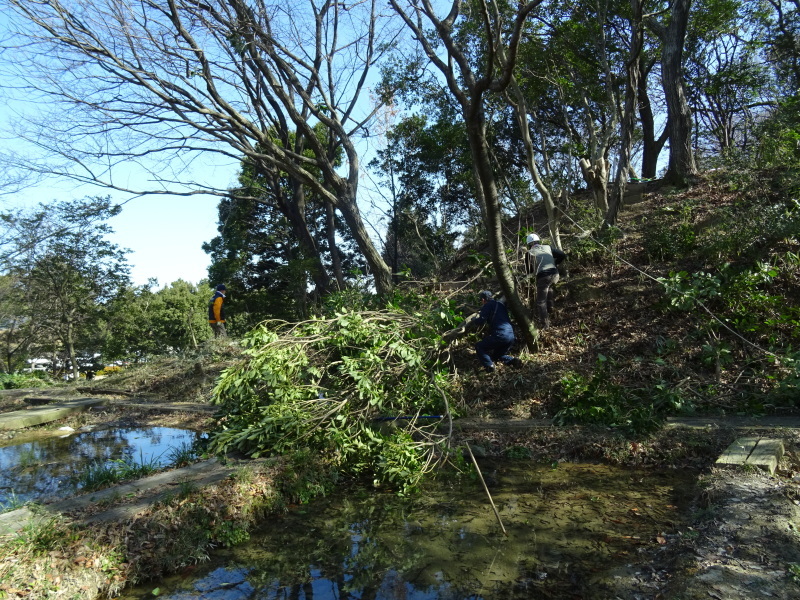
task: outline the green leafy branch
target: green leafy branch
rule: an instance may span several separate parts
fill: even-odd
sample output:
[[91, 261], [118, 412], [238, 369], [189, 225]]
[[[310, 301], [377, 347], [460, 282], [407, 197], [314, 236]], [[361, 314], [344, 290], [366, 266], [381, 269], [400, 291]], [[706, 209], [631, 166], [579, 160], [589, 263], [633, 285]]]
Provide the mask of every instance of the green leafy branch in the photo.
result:
[[405, 492], [415, 487], [423, 475], [445, 457], [449, 432], [438, 429], [449, 417], [449, 383], [439, 355], [443, 345], [440, 335], [420, 316], [398, 311], [350, 312], [343, 309], [332, 317], [301, 322], [265, 321], [246, 337], [245, 361], [223, 372], [212, 399], [220, 406], [219, 425], [211, 440], [212, 451], [221, 452], [234, 449], [254, 457], [289, 453], [307, 447], [341, 471], [371, 475], [376, 484], [389, 484]]

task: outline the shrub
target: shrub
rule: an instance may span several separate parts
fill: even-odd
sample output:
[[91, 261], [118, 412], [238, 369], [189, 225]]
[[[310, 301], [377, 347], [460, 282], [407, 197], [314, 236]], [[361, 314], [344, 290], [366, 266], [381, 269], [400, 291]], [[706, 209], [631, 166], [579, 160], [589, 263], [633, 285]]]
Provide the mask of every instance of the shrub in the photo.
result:
[[102, 376], [105, 375], [109, 375], [121, 372], [121, 371], [125, 369], [121, 366], [115, 365], [109, 365], [102, 368], [101, 370], [97, 371], [96, 375]]
[[800, 336], [800, 307], [793, 305], [788, 296], [775, 286], [785, 279], [790, 286], [795, 279], [798, 268], [794, 255], [787, 253], [781, 257], [776, 257], [774, 264], [759, 262], [748, 268], [735, 268], [729, 264], [722, 266], [716, 274], [704, 272], [671, 272], [668, 277], [658, 279], [664, 286], [669, 306], [674, 309], [689, 312], [694, 311], [701, 305], [716, 312], [714, 317], [711, 312], [699, 311], [705, 327], [712, 332], [720, 327], [719, 319], [732, 324], [740, 332], [748, 332], [766, 336], [770, 345], [787, 345]]
[[574, 424], [595, 425], [615, 428], [627, 434], [641, 434], [657, 430], [664, 416], [673, 412], [691, 410], [691, 406], [683, 400], [681, 395], [665, 384], [659, 384], [647, 389], [629, 389], [612, 382], [609, 359], [601, 355], [598, 359], [598, 364], [590, 377], [575, 373], [569, 373], [560, 380], [562, 390], [564, 406], [554, 417], [554, 423], [561, 425]]
[[14, 374], [4, 373], [0, 374], [0, 386], [3, 389], [13, 389], [49, 387], [52, 383], [48, 375], [43, 372], [33, 372], [31, 373], [12, 373]]
[[654, 225], [648, 228], [647, 234], [644, 239], [646, 251], [650, 257], [660, 260], [672, 260], [691, 251], [696, 245], [696, 233], [692, 222], [693, 216], [693, 209], [691, 204], [685, 202], [675, 206], [670, 206], [660, 210], [654, 218]]

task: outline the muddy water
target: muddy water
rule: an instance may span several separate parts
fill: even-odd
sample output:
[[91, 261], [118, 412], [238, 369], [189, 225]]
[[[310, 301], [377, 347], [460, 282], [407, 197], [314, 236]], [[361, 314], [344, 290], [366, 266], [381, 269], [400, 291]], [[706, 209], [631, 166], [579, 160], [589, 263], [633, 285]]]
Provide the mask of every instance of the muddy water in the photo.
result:
[[158, 427], [138, 428], [118, 428], [85, 432], [49, 431], [38, 432], [15, 439], [13, 444], [0, 449], [0, 509], [29, 501], [42, 502], [53, 499], [61, 499], [81, 490], [80, 473], [91, 465], [108, 464], [118, 461], [162, 467], [169, 465], [172, 454], [175, 450], [191, 446], [200, 435], [195, 432], [181, 429]]
[[258, 600], [387, 600], [575, 598], [612, 598], [615, 578], [633, 573], [640, 550], [657, 547], [681, 527], [696, 475], [682, 471], [651, 472], [592, 465], [535, 466], [523, 460], [482, 466], [491, 485], [490, 491], [507, 534], [505, 536], [479, 481], [437, 482], [415, 498], [405, 499], [368, 489], [315, 501], [310, 506], [293, 506], [286, 515], [272, 520], [246, 544], [216, 553], [208, 563], [190, 568], [183, 575], [126, 591], [125, 600], [159, 597], [171, 599]]

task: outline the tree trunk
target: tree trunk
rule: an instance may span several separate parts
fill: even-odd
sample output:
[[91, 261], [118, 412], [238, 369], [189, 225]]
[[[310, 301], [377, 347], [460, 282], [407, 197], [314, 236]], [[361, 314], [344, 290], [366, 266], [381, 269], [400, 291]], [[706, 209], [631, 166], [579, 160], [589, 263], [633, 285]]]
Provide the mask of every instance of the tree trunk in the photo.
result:
[[73, 377], [74, 382], [78, 382], [80, 373], [76, 355], [74, 342], [73, 327], [72, 323], [67, 323], [66, 337], [65, 341], [72, 369]]
[[[452, 35], [453, 25], [457, 19], [461, 5], [458, 0], [453, 3], [449, 14], [443, 21], [436, 17], [432, 4], [427, 0], [411, 4], [417, 18], [411, 18], [395, 0], [390, 0], [391, 5], [412, 31], [428, 57], [444, 76], [449, 89], [460, 105], [465, 124], [471, 152], [476, 191], [483, 218], [491, 256], [498, 280], [512, 314], [521, 328], [528, 347], [533, 350], [538, 333], [527, 310], [518, 296], [505, 251], [502, 234], [502, 217], [496, 180], [492, 167], [489, 144], [486, 138], [486, 122], [484, 108], [484, 93], [490, 89], [501, 94], [512, 80], [518, 45], [527, 16], [542, 0], [537, 0], [518, 6], [513, 24], [506, 31], [511, 33], [507, 42], [493, 35], [502, 29], [496, 5], [483, 4], [482, 18], [486, 35], [485, 72], [477, 78], [460, 44]], [[447, 53], [447, 59], [443, 60], [440, 52], [423, 32], [421, 18], [423, 14], [430, 20]], [[455, 73], [456, 64], [460, 74]], [[492, 23], [492, 15], [497, 18]]]
[[477, 196], [481, 204], [490, 252], [497, 278], [509, 309], [522, 330], [528, 349], [533, 350], [538, 336], [538, 332], [528, 310], [522, 302], [517, 292], [514, 280], [507, 259], [502, 234], [502, 217], [496, 180], [491, 164], [486, 136], [485, 117], [482, 106], [478, 105], [470, 112], [464, 111], [470, 148], [472, 153]]
[[[293, 230], [302, 250], [303, 259], [310, 259], [314, 262], [309, 274], [314, 282], [317, 296], [323, 296], [329, 293], [331, 287], [329, 276], [322, 261], [320, 251], [314, 238], [309, 230], [305, 214], [305, 191], [302, 184], [295, 181], [292, 187], [292, 197], [290, 201], [284, 203], [286, 210], [286, 215], [289, 220]], [[305, 281], [302, 286], [305, 295]]]
[[382, 296], [387, 294], [393, 289], [391, 270], [384, 260], [371, 240], [362, 220], [355, 202], [355, 189], [350, 186], [351, 193], [339, 195], [339, 209], [352, 234], [372, 271], [372, 275], [377, 294]]
[[625, 192], [627, 188], [628, 176], [631, 165], [631, 155], [636, 116], [637, 96], [641, 74], [639, 57], [643, 46], [642, 17], [642, 9], [641, 0], [631, 0], [632, 15], [630, 20], [631, 34], [631, 54], [627, 64], [627, 75], [624, 112], [622, 122], [621, 140], [617, 172], [609, 209], [606, 215], [603, 226], [610, 227], [616, 224], [618, 212], [622, 206]]
[[655, 135], [655, 121], [647, 87], [647, 78], [650, 72], [652, 64], [644, 65], [644, 60], [640, 58], [640, 75], [638, 83], [638, 100], [639, 114], [642, 131], [642, 140], [643, 148], [641, 176], [646, 179], [651, 179], [657, 177], [657, 168], [659, 156], [669, 134], [669, 119], [662, 133], [657, 139]]
[[341, 259], [336, 242], [335, 213], [335, 209], [331, 202], [325, 202], [328, 245], [331, 256], [332, 268], [339, 291], [344, 290], [346, 286], [343, 272]]
[[581, 158], [579, 164], [584, 178], [593, 196], [595, 203], [595, 207], [600, 215], [605, 215], [608, 211], [608, 192], [607, 188], [610, 165], [607, 159], [600, 157], [593, 164], [588, 158]]
[[668, 114], [670, 149], [669, 162], [666, 180], [683, 184], [697, 173], [692, 144], [692, 117], [686, 96], [683, 74], [682, 56], [690, 11], [691, 0], [675, 0], [668, 25], [661, 36], [662, 46], [662, 78]]

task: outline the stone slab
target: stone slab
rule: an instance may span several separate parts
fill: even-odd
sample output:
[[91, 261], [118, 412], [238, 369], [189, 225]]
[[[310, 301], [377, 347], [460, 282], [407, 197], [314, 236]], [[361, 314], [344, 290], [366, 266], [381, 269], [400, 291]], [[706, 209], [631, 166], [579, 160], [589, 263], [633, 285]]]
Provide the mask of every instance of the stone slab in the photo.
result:
[[784, 446], [782, 440], [772, 439], [760, 439], [754, 450], [747, 459], [745, 464], [754, 465], [773, 474], [777, 468], [779, 462], [784, 453]]
[[107, 401], [103, 399], [91, 398], [84, 398], [68, 401], [62, 401], [57, 404], [31, 407], [27, 409], [8, 412], [0, 414], [0, 430], [20, 429], [59, 420], [76, 413], [82, 412], [92, 407], [102, 405]]
[[784, 452], [784, 448], [782, 440], [756, 437], [742, 437], [734, 441], [717, 460], [716, 464], [720, 466], [735, 466], [752, 465], [774, 474], [778, 463]]
[[752, 452], [755, 448], [760, 438], [756, 437], [745, 437], [737, 439], [731, 444], [728, 447], [716, 461], [716, 465], [743, 465]]
[[750, 429], [769, 428], [800, 428], [800, 416], [772, 416], [758, 417], [724, 416], [715, 417], [668, 417], [665, 424], [666, 427], [709, 428], [717, 429], [722, 428]]

